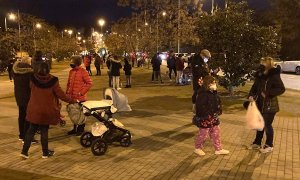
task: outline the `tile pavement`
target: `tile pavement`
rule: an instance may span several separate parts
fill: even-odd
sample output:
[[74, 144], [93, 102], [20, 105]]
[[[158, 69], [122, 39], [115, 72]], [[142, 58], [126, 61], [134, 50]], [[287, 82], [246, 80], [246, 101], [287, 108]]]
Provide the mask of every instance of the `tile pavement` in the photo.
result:
[[[197, 130], [191, 123], [192, 114], [185, 109], [177, 110], [167, 107], [175, 105], [162, 100], [163, 108], [157, 108], [150, 98], [142, 97], [146, 94], [136, 94], [131, 102], [134, 108], [133, 112], [120, 114], [116, 116], [133, 133], [133, 143], [131, 147], [125, 148], [121, 147], [117, 144], [109, 146], [108, 151], [104, 156], [98, 157], [93, 156], [89, 148], [84, 148], [79, 145], [79, 138], [64, 135], [71, 127], [71, 123], [67, 121], [67, 127], [51, 127], [49, 145], [55, 149], [57, 155], [46, 160], [41, 159], [41, 145], [33, 145], [30, 151], [30, 159], [24, 161], [20, 159], [19, 155], [22, 143], [17, 140], [17, 112], [15, 104], [12, 99], [2, 98], [0, 102], [1, 109], [0, 118], [0, 179], [5, 172], [11, 179], [27, 179], [31, 177], [38, 179], [44, 178], [53, 179], [59, 178], [64, 179], [169, 179], [289, 179], [300, 179], [300, 119], [295, 117], [276, 117], [274, 122], [275, 134], [275, 145], [274, 152], [269, 154], [260, 154], [259, 152], [246, 150], [246, 145], [252, 142], [255, 133], [244, 128], [244, 112], [236, 111], [229, 111], [222, 116], [221, 135], [223, 147], [232, 152], [227, 156], [218, 156], [214, 155], [213, 147], [209, 139], [206, 143], [204, 151], [208, 154], [202, 158], [193, 154], [193, 140]], [[159, 93], [155, 92], [156, 96], [160, 97], [167, 96], [166, 92]], [[153, 105], [143, 106], [140, 101]], [[88, 127], [94, 120], [88, 120]], [[189, 100], [184, 100], [188, 104]]]

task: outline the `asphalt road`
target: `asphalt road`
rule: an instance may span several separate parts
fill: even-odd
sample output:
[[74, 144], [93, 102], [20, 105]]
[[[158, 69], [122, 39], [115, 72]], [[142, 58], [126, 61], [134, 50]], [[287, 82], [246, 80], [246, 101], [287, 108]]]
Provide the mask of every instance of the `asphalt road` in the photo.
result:
[[281, 77], [283, 81], [286, 88], [296, 90], [300, 90], [300, 75], [290, 74], [283, 74], [285, 73], [281, 74]]

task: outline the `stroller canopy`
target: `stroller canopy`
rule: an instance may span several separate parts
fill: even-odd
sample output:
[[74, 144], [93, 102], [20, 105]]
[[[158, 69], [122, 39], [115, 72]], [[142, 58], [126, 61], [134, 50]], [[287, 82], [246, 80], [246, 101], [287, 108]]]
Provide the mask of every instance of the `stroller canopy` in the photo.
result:
[[117, 112], [124, 112], [133, 111], [128, 103], [128, 98], [123, 94], [119, 92], [115, 89], [110, 88], [106, 88], [104, 91], [103, 95], [105, 100], [112, 100], [113, 104], [113, 105], [117, 110]]

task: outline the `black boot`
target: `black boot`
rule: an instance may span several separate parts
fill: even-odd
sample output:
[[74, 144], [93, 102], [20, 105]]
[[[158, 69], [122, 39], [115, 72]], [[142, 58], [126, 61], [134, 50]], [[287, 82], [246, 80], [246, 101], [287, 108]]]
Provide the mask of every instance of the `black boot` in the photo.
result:
[[71, 135], [73, 135], [77, 133], [77, 129], [76, 131], [77, 127], [77, 125], [73, 125], [73, 129], [66, 134]]
[[85, 124], [81, 124], [83, 125], [78, 125], [77, 130], [76, 136], [81, 136], [83, 134], [85, 126]]

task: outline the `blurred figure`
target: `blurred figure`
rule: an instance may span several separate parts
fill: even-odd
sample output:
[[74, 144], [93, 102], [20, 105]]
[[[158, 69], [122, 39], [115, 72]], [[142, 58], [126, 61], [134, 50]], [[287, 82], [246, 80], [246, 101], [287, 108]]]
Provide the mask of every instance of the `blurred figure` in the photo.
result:
[[40, 64], [44, 62], [43, 59], [43, 55], [42, 51], [36, 51], [33, 57], [32, 61], [32, 65], [34, 73], [36, 73], [38, 69]]
[[131, 88], [131, 82], [132, 68], [130, 64], [128, 59], [126, 57], [125, 59], [125, 64], [123, 70], [125, 71], [126, 81], [126, 88]]
[[84, 64], [86, 68], [87, 73], [88, 71], [89, 76], [92, 76], [91, 67], [91, 56], [87, 55], [84, 57]]
[[180, 54], [179, 55], [176, 59], [176, 69], [177, 71], [176, 82], [178, 85], [182, 83], [182, 79], [184, 67], [184, 59], [181, 57], [184, 55]]
[[9, 62], [8, 67], [7, 65], [7, 69], [10, 81], [12, 82], [13, 78], [13, 69], [14, 61], [12, 58]]
[[95, 54], [95, 58], [94, 63], [96, 70], [96, 76], [101, 76], [101, 71], [100, 67], [101, 63], [101, 57], [97, 54]]
[[158, 81], [158, 76], [159, 78], [161, 83], [163, 83], [161, 75], [161, 71], [160, 68], [162, 61], [161, 56], [160, 58], [159, 53], [156, 53], [153, 57], [151, 61], [152, 66], [153, 68], [152, 81]]
[[122, 67], [121, 62], [119, 61], [117, 56], [113, 56], [113, 58], [111, 60], [111, 66], [110, 64], [111, 73], [110, 71], [112, 78], [112, 84], [113, 88], [117, 90], [121, 90], [120, 85], [120, 70]]
[[170, 50], [169, 53], [169, 57], [167, 59], [167, 66], [169, 69], [169, 76], [171, 82], [172, 80], [172, 76], [171, 78], [172, 72], [173, 70], [175, 75], [175, 79], [177, 78], [176, 63], [176, 59], [175, 54], [173, 50]]

